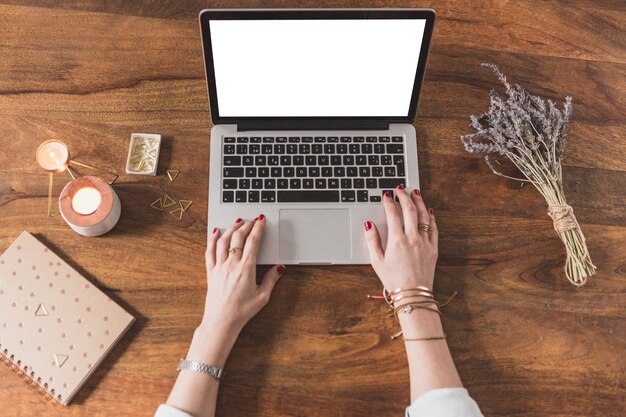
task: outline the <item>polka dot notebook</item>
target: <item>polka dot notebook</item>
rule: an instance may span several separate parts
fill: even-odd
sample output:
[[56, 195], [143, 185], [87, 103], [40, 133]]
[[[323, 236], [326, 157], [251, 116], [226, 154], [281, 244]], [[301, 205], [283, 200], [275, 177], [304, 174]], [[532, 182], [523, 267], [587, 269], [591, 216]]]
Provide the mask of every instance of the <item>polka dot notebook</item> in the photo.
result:
[[29, 233], [24, 231], [0, 257], [0, 359], [48, 398], [58, 404], [67, 405], [81, 387], [135, 320], [132, 316]]

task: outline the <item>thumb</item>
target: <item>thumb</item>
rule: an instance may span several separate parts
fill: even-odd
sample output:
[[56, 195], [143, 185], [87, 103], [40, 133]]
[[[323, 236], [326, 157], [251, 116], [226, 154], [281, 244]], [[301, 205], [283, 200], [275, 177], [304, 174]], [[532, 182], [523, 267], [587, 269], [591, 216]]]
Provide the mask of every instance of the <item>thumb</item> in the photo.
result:
[[264, 276], [260, 286], [260, 292], [268, 296], [270, 295], [276, 283], [281, 276], [285, 272], [286, 268], [284, 265], [276, 265], [268, 270]]
[[375, 224], [370, 221], [364, 222], [364, 227], [366, 238], [366, 240], [370, 256], [370, 261], [374, 263], [384, 258], [384, 253], [382, 247], [380, 236], [377, 228]]

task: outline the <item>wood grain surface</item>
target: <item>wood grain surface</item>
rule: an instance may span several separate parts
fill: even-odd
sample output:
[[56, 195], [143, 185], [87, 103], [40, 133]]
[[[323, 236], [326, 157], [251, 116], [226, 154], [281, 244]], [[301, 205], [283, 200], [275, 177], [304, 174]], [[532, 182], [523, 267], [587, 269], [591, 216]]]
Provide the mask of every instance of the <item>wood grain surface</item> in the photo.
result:
[[[426, 1], [108, 1], [0, 0], [0, 252], [25, 229], [29, 230], [139, 319], [67, 409], [54, 408], [5, 368], [0, 368], [1, 416], [151, 416], [171, 389], [178, 359], [183, 356], [203, 309], [210, 121], [197, 19], [199, 9], [211, 7], [432, 7], [439, 13], [416, 124], [423, 195], [436, 212], [441, 235], [435, 291], [441, 298], [455, 290], [461, 294], [443, 313], [449, 343], [464, 383], [487, 416], [626, 416], [625, 382], [626, 298], [626, 5], [622, 0]], [[228, 362], [218, 401], [218, 416], [401, 416], [409, 400], [407, 366], [402, 344], [388, 339], [395, 328], [380, 304], [366, 299], [366, 294], [380, 291], [379, 281], [369, 266], [290, 267], [276, 288], [269, 305], [245, 328]], [[489, 89], [498, 83], [479, 63], [495, 62], [512, 79], [534, 93], [560, 101], [567, 94], [574, 98], [574, 116], [564, 160], [565, 193], [575, 209], [599, 272], [584, 288], [574, 288], [563, 275], [564, 250], [546, 213], [545, 203], [535, 190], [492, 175], [481, 159], [465, 153], [458, 136], [469, 132], [468, 116], [487, 109]], [[112, 232], [100, 238], [80, 238], [58, 217], [46, 218], [47, 178], [33, 160], [38, 143], [52, 137], [67, 141], [75, 158], [122, 174], [115, 188], [124, 207], [120, 222]], [[123, 170], [131, 132], [161, 133], [164, 138], [158, 177], [128, 176]], [[150, 203], [164, 193], [195, 201], [181, 221], [149, 208]], [[170, 184], [164, 169], [180, 169], [180, 177]], [[56, 193], [69, 177], [57, 175]]]

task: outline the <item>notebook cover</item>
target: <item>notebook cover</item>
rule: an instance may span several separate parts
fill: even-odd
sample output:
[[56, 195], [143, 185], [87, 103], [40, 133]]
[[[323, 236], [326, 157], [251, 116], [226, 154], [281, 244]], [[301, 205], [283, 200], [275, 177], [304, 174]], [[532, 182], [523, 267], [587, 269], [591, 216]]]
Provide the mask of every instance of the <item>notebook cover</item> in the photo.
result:
[[25, 230], [0, 257], [0, 356], [18, 373], [23, 376], [49, 398], [66, 406], [135, 320], [132, 316]]

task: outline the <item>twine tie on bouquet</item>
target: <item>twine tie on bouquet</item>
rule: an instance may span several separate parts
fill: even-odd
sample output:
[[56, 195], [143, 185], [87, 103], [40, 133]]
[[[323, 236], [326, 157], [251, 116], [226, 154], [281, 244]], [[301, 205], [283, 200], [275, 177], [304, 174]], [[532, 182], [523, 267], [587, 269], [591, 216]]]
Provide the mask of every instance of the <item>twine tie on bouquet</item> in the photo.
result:
[[564, 232], [568, 230], [576, 229], [580, 230], [580, 227], [573, 213], [573, 208], [566, 204], [564, 205], [553, 205], [548, 207], [548, 215], [552, 218], [555, 230], [559, 234]]

